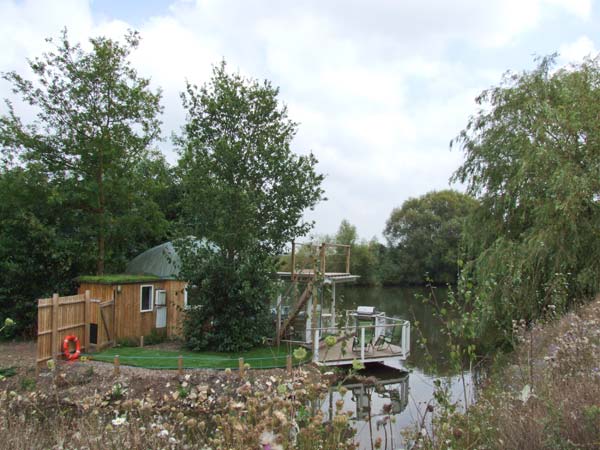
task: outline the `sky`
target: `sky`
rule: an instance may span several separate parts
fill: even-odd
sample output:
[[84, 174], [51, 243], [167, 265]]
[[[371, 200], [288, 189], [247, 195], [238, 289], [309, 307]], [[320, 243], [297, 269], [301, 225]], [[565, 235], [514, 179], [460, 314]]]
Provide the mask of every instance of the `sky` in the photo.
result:
[[[186, 80], [200, 86], [209, 80], [213, 65], [225, 59], [229, 68], [251, 78], [267, 79], [280, 88], [280, 100], [287, 105], [290, 118], [300, 124], [292, 148], [299, 154], [313, 152], [319, 161], [318, 171], [326, 175], [323, 187], [327, 198], [305, 217], [316, 222], [315, 234], [334, 234], [343, 218], [355, 225], [361, 238], [385, 240], [381, 235], [391, 211], [409, 198], [448, 188], [464, 190], [464, 186], [450, 184], [448, 180], [464, 159], [460, 149], [449, 149], [449, 143], [466, 125], [470, 115], [477, 113], [476, 96], [485, 89], [499, 84], [505, 71], [519, 72], [535, 68], [535, 57], [558, 52], [560, 65], [575, 62], [597, 54], [600, 44], [600, 5], [594, 0], [287, 0], [127, 0], [0, 0], [0, 73], [13, 70], [30, 77], [27, 62], [49, 48], [44, 38], [57, 37], [65, 26], [72, 41], [83, 42], [100, 35], [121, 39], [129, 28], [140, 31], [142, 42], [130, 59], [137, 71], [163, 90], [163, 141], [158, 145], [170, 163], [175, 164], [178, 156], [169, 138], [178, 131], [186, 118], [179, 97]], [[9, 83], [0, 80], [0, 98], [12, 98]], [[32, 117], [33, 111], [16, 105], [24, 118]]]

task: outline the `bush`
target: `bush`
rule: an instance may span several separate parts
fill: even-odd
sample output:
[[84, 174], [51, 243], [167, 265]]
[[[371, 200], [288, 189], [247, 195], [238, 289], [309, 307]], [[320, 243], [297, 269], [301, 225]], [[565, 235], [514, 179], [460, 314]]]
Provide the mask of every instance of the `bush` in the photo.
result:
[[240, 256], [234, 260], [230, 260], [220, 253], [204, 253], [195, 256], [193, 273], [198, 274], [189, 284], [195, 287], [188, 293], [191, 306], [186, 315], [183, 328], [187, 347], [193, 350], [209, 350], [227, 352], [247, 350], [261, 344], [264, 338], [272, 336], [274, 332], [269, 310], [269, 300], [275, 296], [271, 277], [274, 261], [270, 258], [264, 258], [253, 256]]
[[117, 345], [115, 346], [122, 347], [135, 347], [139, 346], [139, 340], [133, 337], [125, 337], [121, 338], [117, 338]]
[[154, 345], [162, 343], [166, 341], [167, 337], [165, 332], [160, 332], [155, 329], [153, 329], [149, 335], [145, 336], [144, 337], [144, 345]]

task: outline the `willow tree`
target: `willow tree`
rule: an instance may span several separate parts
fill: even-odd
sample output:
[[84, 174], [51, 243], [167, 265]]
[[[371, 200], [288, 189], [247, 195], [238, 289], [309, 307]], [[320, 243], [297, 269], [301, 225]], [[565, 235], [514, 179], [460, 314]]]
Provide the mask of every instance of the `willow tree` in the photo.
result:
[[468, 233], [470, 249], [475, 258], [471, 266], [478, 288], [479, 308], [483, 318], [482, 324], [495, 331], [494, 336], [501, 339], [510, 331], [512, 319], [533, 319], [545, 311], [565, 308], [576, 299], [589, 297], [597, 292], [600, 286], [600, 111], [600, 67], [596, 59], [556, 70], [554, 56], [542, 59], [534, 70], [517, 74], [507, 73], [500, 85], [484, 91], [477, 100], [481, 108], [453, 143], [464, 149], [466, 160], [453, 177], [468, 184], [469, 192], [480, 199], [481, 205], [475, 214]]
[[3, 78], [11, 83], [13, 91], [23, 102], [33, 107], [35, 118], [27, 124], [17, 115], [11, 103], [7, 101], [8, 113], [0, 119], [0, 141], [4, 155], [19, 156], [22, 165], [33, 164], [46, 173], [62, 197], [61, 208], [56, 214], [76, 214], [79, 220], [73, 236], [86, 242], [84, 252], [92, 248], [97, 273], [103, 273], [108, 251], [107, 242], [121, 242], [124, 236], [139, 235], [152, 236], [164, 232], [165, 222], [161, 212], [145, 195], [145, 184], [152, 182], [142, 167], [147, 161], [160, 159], [151, 147], [160, 135], [161, 92], [150, 89], [150, 80], [139, 76], [128, 60], [130, 54], [139, 44], [139, 35], [134, 32], [127, 33], [124, 44], [104, 37], [89, 39], [90, 50], [71, 44], [65, 29], [59, 42], [51, 42], [53, 49], [28, 63], [35, 79], [29, 80], [15, 72], [3, 73]]
[[184, 259], [183, 272], [197, 288], [192, 294], [192, 301], [203, 305], [190, 314], [186, 333], [191, 347], [233, 350], [251, 346], [268, 334], [268, 305], [272, 292], [272, 278], [276, 257], [289, 241], [308, 232], [314, 224], [303, 219], [303, 214], [321, 199], [323, 192], [320, 186], [323, 176], [315, 172], [316, 159], [312, 154], [296, 155], [290, 147], [298, 125], [288, 118], [286, 107], [279, 102], [277, 89], [269, 81], [260, 82], [227, 72], [225, 62], [214, 68], [212, 79], [202, 87], [189, 84], [181, 97], [188, 116], [182, 132], [176, 140], [180, 150], [179, 168], [183, 191], [183, 213], [188, 233], [205, 239], [212, 244], [207, 248], [194, 248], [194, 252], [182, 252], [193, 257]]

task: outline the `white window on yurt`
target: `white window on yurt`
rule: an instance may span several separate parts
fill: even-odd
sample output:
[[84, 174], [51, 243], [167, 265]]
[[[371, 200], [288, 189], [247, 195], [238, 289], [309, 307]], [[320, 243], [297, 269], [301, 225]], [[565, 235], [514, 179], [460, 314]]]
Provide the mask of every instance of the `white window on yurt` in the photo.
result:
[[141, 289], [140, 298], [140, 308], [141, 312], [152, 311], [153, 307], [153, 301], [152, 303], [153, 295], [153, 285], [142, 285], [140, 289]]

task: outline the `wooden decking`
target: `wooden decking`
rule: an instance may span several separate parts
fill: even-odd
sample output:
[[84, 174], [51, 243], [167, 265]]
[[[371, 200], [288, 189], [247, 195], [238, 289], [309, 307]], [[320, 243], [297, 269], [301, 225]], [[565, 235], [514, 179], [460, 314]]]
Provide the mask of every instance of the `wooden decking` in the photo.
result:
[[329, 366], [338, 365], [348, 365], [357, 360], [363, 363], [380, 362], [385, 362], [391, 360], [400, 360], [405, 358], [401, 347], [392, 344], [375, 347], [370, 345], [366, 346], [364, 352], [364, 358], [362, 357], [360, 349], [352, 350], [352, 336], [346, 339], [338, 341], [334, 346], [328, 347], [322, 343], [319, 347], [318, 362], [320, 364]]

